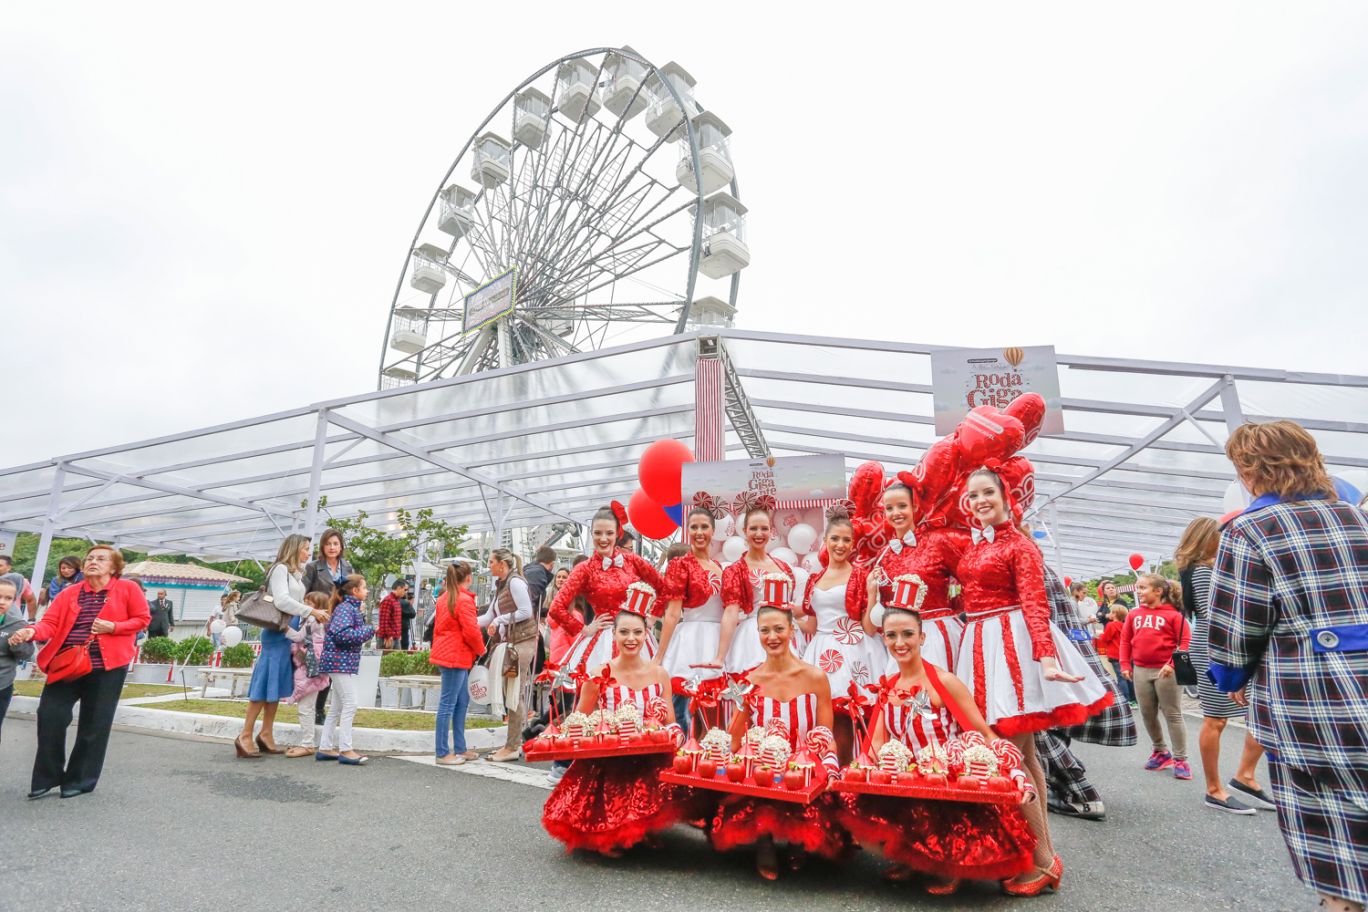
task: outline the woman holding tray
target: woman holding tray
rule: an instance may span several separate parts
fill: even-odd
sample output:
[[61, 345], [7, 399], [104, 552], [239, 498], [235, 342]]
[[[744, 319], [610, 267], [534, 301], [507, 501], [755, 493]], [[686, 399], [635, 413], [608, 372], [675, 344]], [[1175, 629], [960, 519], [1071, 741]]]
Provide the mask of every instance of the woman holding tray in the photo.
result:
[[[612, 657], [614, 640], [610, 633], [616, 613], [623, 607], [628, 587], [638, 580], [644, 581], [658, 593], [663, 587], [663, 580], [655, 568], [641, 556], [618, 548], [626, 511], [617, 502], [598, 510], [591, 522], [591, 533], [595, 553], [572, 570], [564, 585], [559, 588], [549, 611], [550, 620], [567, 635], [577, 637], [560, 666], [576, 674], [586, 674], [601, 667]], [[571, 610], [576, 595], [583, 595], [594, 610], [594, 621], [587, 625], [579, 612]], [[648, 632], [644, 647], [648, 659], [654, 656], [656, 649], [654, 640]]]
[[849, 559], [854, 547], [854, 532], [852, 522], [842, 510], [833, 513], [826, 526], [823, 542], [828, 555], [828, 565], [808, 579], [802, 605], [803, 612], [816, 618], [816, 629], [803, 655], [804, 661], [821, 669], [828, 677], [834, 710], [839, 715], [834, 728], [841, 763], [851, 761], [854, 736], [852, 721], [847, 714], [852, 684], [862, 696], [866, 685], [876, 682], [882, 671], [883, 648], [879, 647], [880, 664], [876, 669], [871, 666], [869, 646], [873, 638], [866, 635], [862, 623], [867, 612], [862, 571], [851, 564]]
[[[764, 727], [778, 734], [781, 722], [791, 753], [805, 750], [815, 754], [830, 771], [837, 767], [834, 739], [830, 730], [834, 718], [827, 674], [798, 658], [791, 649], [793, 620], [787, 608], [763, 603], [756, 613], [756, 636], [764, 651], [764, 661], [745, 676], [752, 687], [746, 706], [734, 715], [730, 728], [735, 752], [752, 726]], [[837, 802], [830, 793], [822, 793], [813, 803], [805, 804], [731, 794], [723, 797], [713, 821], [710, 837], [715, 850], [724, 851], [742, 846], [755, 846], [757, 871], [767, 880], [776, 880], [779, 873], [779, 845], [788, 846], [791, 865], [799, 865], [807, 853], [830, 859], [842, 857], [849, 845], [848, 836], [836, 820]]]
[[[917, 575], [923, 590], [919, 610], [922, 621], [928, 625], [924, 660], [944, 669], [955, 670], [964, 626], [949, 598], [949, 584], [958, 560], [970, 543], [969, 531], [955, 528], [915, 529], [917, 519], [915, 494], [910, 473], [899, 473], [899, 477], [885, 488], [883, 495], [885, 514], [894, 531], [894, 537], [872, 563], [867, 574], [866, 591], [868, 609], [863, 623], [868, 633], [877, 635], [882, 614], [875, 606], [886, 608], [894, 604], [895, 588], [893, 580], [905, 575]], [[892, 672], [896, 664], [890, 661], [888, 671]]]
[[[584, 849], [613, 857], [679, 821], [689, 809], [673, 789], [662, 788], [657, 774], [669, 766], [671, 754], [667, 752], [615, 758], [575, 760], [560, 779], [543, 808], [542, 823], [548, 834], [565, 844], [569, 850]], [[642, 653], [648, 641], [647, 618], [653, 599], [649, 599], [640, 614], [622, 605], [613, 618], [612, 641], [618, 654], [581, 687], [576, 713], [623, 716], [617, 714], [660, 720], [674, 733], [676, 743], [682, 742], [682, 732], [676, 724], [667, 696], [671, 681], [662, 666], [644, 659]]]
[[[962, 583], [967, 622], [955, 670], [958, 678], [965, 682], [981, 715], [994, 730], [1017, 745], [1038, 794], [1045, 794], [1046, 785], [1034, 745], [1033, 731], [1076, 725], [1110, 705], [1114, 694], [1099, 680], [1064, 634], [1052, 625], [1045, 589], [1042, 553], [1013, 525], [1010, 500], [999, 474], [986, 466], [969, 474], [964, 503], [972, 527], [971, 543], [956, 565], [955, 575]], [[1032, 896], [1059, 885], [1064, 865], [1053, 851], [1043, 802], [1035, 802], [1023, 808], [1037, 841], [1034, 857], [1037, 868], [1003, 883], [1008, 894]]]
[[[766, 653], [756, 632], [757, 608], [760, 604], [766, 574], [780, 574], [788, 578], [790, 594], [795, 583], [794, 573], [788, 565], [768, 554], [765, 549], [772, 539], [773, 509], [767, 504], [751, 506], [743, 515], [742, 525], [748, 551], [724, 571], [722, 583], [722, 600], [725, 605], [717, 654], [709, 664], [723, 668], [733, 678], [740, 677], [766, 660]], [[794, 629], [791, 624], [789, 646], [796, 659], [798, 653], [793, 644]]]
[[[962, 879], [1005, 879], [1034, 869], [1032, 853], [1036, 840], [1020, 810], [1002, 805], [870, 795], [844, 795], [841, 822], [862, 846], [880, 852], [894, 864], [885, 875], [892, 880], [905, 880], [915, 872], [932, 875], [925, 888], [930, 894], [947, 895], [956, 891]], [[925, 749], [934, 750], [967, 729], [980, 733], [988, 743], [997, 738], [979, 713], [966, 686], [955, 677], [924, 660], [921, 647], [927, 640], [919, 614], [905, 609], [888, 608], [884, 618], [884, 642], [899, 671], [884, 679], [867, 753], [874, 758], [888, 741], [899, 741], [914, 755]], [[1025, 801], [1035, 801], [1036, 794], [1026, 782]], [[1025, 774], [1019, 769], [1012, 771], [1019, 782], [1025, 782]]]
[[715, 527], [714, 517], [707, 508], [695, 507], [687, 514], [686, 529], [690, 552], [670, 561], [665, 572], [663, 596], [666, 605], [659, 646], [659, 661], [670, 677], [673, 690], [675, 715], [687, 734], [691, 727], [688, 712], [687, 682], [694, 677], [704, 680], [719, 676], [722, 672], [721, 664], [713, 664], [718, 652], [723, 614], [722, 589], [723, 568], [710, 556]]

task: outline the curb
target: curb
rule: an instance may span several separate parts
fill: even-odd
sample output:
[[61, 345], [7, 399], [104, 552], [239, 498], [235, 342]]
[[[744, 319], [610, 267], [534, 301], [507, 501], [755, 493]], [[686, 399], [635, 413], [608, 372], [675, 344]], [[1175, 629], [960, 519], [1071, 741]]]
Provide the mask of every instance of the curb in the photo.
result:
[[[154, 709], [121, 703], [114, 717], [114, 724], [141, 731], [199, 736], [231, 743], [242, 731], [242, 721], [232, 717]], [[353, 745], [356, 750], [371, 753], [432, 754], [434, 750], [434, 731], [399, 731], [358, 727], [353, 729]], [[506, 727], [467, 729], [466, 734], [467, 747], [472, 750], [485, 750], [501, 747], [505, 741]], [[10, 714], [18, 718], [34, 718], [40, 698], [15, 695], [11, 703]], [[275, 725], [275, 731], [280, 742], [298, 742], [301, 726], [282, 722]]]

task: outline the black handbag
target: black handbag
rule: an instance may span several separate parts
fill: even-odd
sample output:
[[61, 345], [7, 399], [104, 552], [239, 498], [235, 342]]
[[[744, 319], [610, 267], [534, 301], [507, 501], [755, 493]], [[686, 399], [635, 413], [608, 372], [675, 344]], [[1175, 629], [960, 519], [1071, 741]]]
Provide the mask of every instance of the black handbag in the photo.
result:
[[[1176, 649], [1172, 654], [1170, 662], [1174, 670], [1175, 680], [1179, 686], [1198, 686], [1198, 675], [1192, 662], [1188, 651]], [[1180, 627], [1178, 635], [1178, 643], [1181, 644], [1183, 632], [1185, 628], [1186, 620], [1180, 611]]]

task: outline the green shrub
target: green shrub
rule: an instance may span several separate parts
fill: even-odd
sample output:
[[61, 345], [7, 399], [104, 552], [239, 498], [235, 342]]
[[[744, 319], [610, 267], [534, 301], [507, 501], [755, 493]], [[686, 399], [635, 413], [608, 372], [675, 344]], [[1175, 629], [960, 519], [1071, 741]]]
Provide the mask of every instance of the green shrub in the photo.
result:
[[171, 638], [163, 636], [149, 638], [143, 641], [141, 648], [141, 661], [150, 664], [168, 664], [172, 661], [177, 645]]
[[424, 675], [435, 676], [439, 675], [439, 670], [430, 661], [430, 652], [426, 650], [409, 654], [408, 675]]
[[255, 660], [255, 653], [249, 644], [241, 642], [234, 646], [223, 649], [221, 660], [222, 667], [233, 668], [244, 668], [251, 667]]
[[399, 676], [409, 674], [409, 657], [407, 653], [392, 650], [381, 657], [380, 670], [380, 677]]
[[210, 639], [203, 636], [194, 636], [181, 641], [175, 644], [172, 654], [175, 661], [180, 664], [200, 665], [207, 662], [213, 651], [213, 645]]

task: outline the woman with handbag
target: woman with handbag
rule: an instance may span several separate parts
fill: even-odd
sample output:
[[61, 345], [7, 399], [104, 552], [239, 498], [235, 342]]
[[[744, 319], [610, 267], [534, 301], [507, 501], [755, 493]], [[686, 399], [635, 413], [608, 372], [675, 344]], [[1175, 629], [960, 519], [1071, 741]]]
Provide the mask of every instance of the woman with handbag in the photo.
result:
[[1258, 809], [1274, 810], [1273, 800], [1257, 783], [1256, 767], [1265, 750], [1246, 729], [1238, 768], [1227, 786], [1222, 783], [1219, 763], [1222, 734], [1230, 718], [1244, 719], [1247, 711], [1217, 686], [1206, 673], [1209, 665], [1210, 596], [1214, 561], [1221, 533], [1217, 521], [1209, 517], [1196, 517], [1185, 530], [1174, 555], [1191, 620], [1192, 631], [1190, 653], [1198, 678], [1198, 696], [1203, 719], [1198, 741], [1206, 786], [1205, 805], [1214, 809], [1245, 816], [1254, 815]]
[[[235, 742], [236, 757], [247, 759], [261, 758], [261, 752], [273, 754], [285, 753], [275, 745], [273, 726], [279, 702], [294, 693], [293, 647], [283, 631], [286, 627], [297, 626], [300, 617], [312, 613], [316, 620], [327, 621], [326, 612], [312, 610], [304, 601], [303, 569], [312, 551], [310, 538], [294, 533], [282, 542], [275, 562], [268, 571], [265, 594], [252, 606], [247, 599], [237, 613], [240, 619], [261, 625], [261, 652], [254, 666], [248, 693], [249, 703], [242, 730]], [[268, 599], [268, 605], [278, 613], [271, 621], [251, 616], [252, 609]], [[255, 723], [259, 715], [262, 720], [262, 729], [253, 742]]]
[[[140, 585], [121, 578], [124, 562], [121, 553], [109, 545], [94, 545], [86, 554], [83, 566], [84, 580], [61, 591], [39, 621], [10, 636], [12, 646], [31, 640], [47, 641], [37, 660], [47, 677], [37, 712], [37, 749], [29, 797], [38, 799], [58, 787], [62, 798], [70, 798], [94, 791], [101, 771], [114, 716], [127, 671], [134, 658], [136, 635], [150, 624], [150, 612]], [[68, 759], [66, 752], [66, 736], [75, 702], [81, 703], [75, 745]]]
[[478, 624], [475, 598], [468, 588], [472, 573], [470, 565], [457, 561], [448, 565], [445, 577], [444, 592], [435, 607], [430, 662], [439, 669], [441, 684], [436, 721], [435, 745], [437, 764], [458, 765], [477, 758], [475, 752], [466, 750], [465, 723], [470, 699], [468, 684], [470, 668], [486, 650]]
[[[1154, 772], [1172, 767], [1176, 779], [1190, 780], [1192, 776], [1186, 749], [1186, 731], [1181, 709], [1181, 687], [1186, 683], [1196, 684], [1195, 674], [1178, 674], [1175, 667], [1183, 664], [1185, 673], [1192, 671], [1188, 654], [1191, 630], [1181, 612], [1182, 600], [1179, 584], [1156, 574], [1144, 574], [1137, 579], [1135, 590], [1139, 606], [1128, 614], [1121, 640], [1122, 675], [1133, 682], [1142, 717], [1153, 746], [1152, 754], [1143, 767]], [[1172, 747], [1171, 753], [1165, 741], [1158, 716], [1161, 710], [1165, 718]]]
[[[330, 600], [334, 590], [344, 580], [355, 572], [352, 566], [345, 556], [345, 541], [340, 531], [330, 527], [319, 536], [318, 557], [305, 565], [303, 580], [306, 593], [321, 593]], [[316, 696], [314, 703], [314, 725], [320, 727], [324, 724], [331, 687], [328, 683]], [[289, 756], [310, 756], [315, 752], [311, 749], [304, 750], [286, 751]]]
[[490, 668], [499, 678], [493, 686], [501, 686], [512, 699], [505, 698], [507, 718], [507, 733], [505, 746], [486, 757], [493, 762], [506, 762], [516, 760], [520, 754], [527, 714], [527, 700], [524, 695], [530, 691], [531, 667], [538, 640], [538, 625], [529, 590], [521, 575], [521, 562], [510, 550], [499, 547], [491, 552], [489, 570], [496, 582], [495, 594], [487, 611], [478, 618], [478, 626], [488, 629], [492, 644], [498, 642], [505, 645], [504, 658], [498, 669]]

